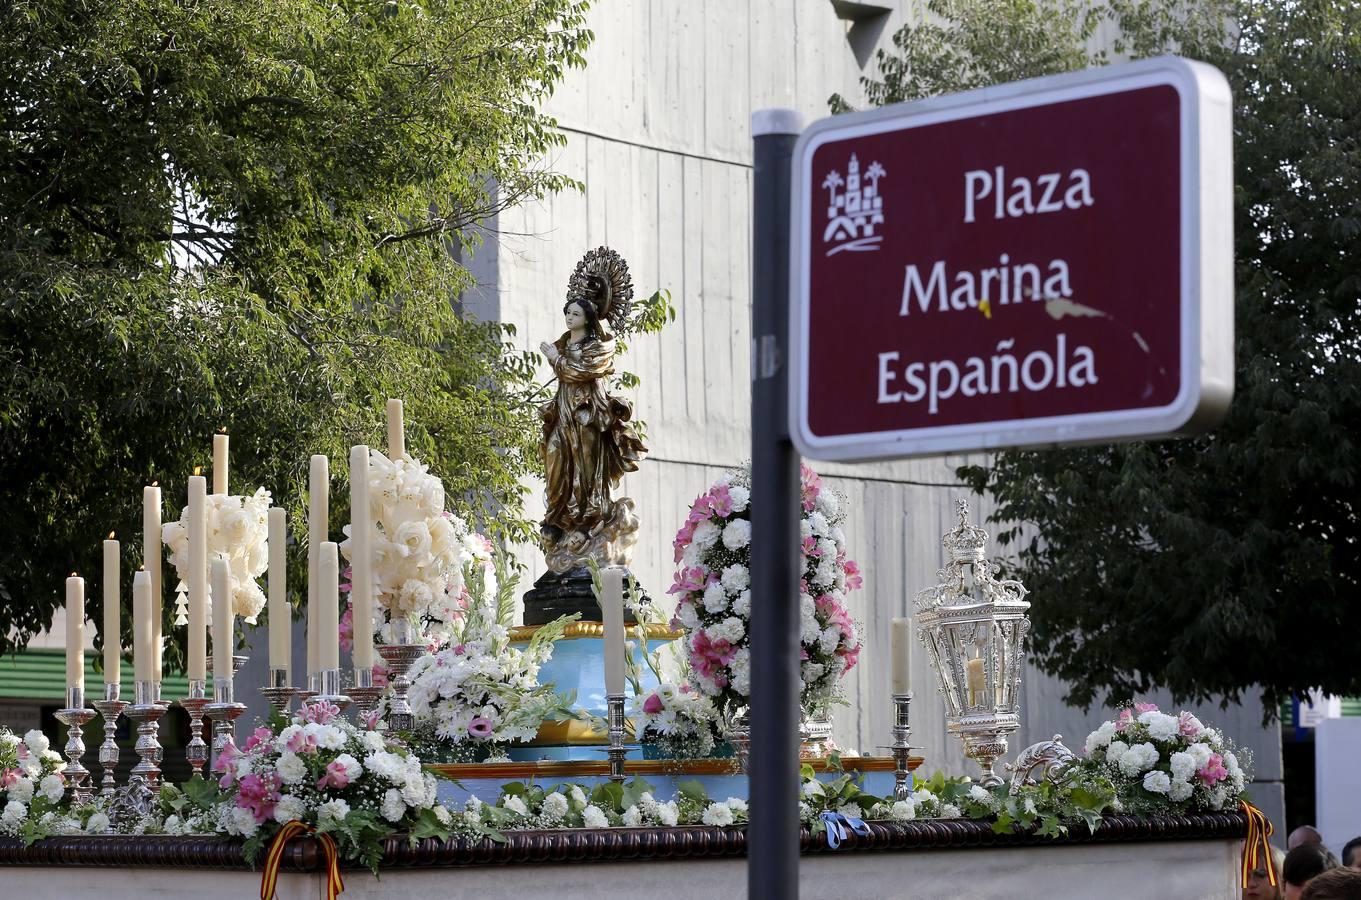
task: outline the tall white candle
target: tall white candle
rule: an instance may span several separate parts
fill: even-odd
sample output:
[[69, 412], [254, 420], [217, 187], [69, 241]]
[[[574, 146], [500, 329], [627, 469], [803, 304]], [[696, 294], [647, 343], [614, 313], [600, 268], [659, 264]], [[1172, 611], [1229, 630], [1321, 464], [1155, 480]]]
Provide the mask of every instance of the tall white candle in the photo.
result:
[[601, 602], [604, 622], [605, 683], [607, 694], [623, 694], [625, 689], [625, 636], [623, 616], [623, 568], [610, 567], [601, 570], [602, 592]]
[[321, 670], [339, 669], [339, 638], [338, 547], [336, 543], [327, 541], [320, 546], [320, 577], [318, 603], [318, 664]]
[[120, 574], [120, 545], [111, 531], [109, 538], [103, 542], [103, 636], [104, 644], [103, 655], [104, 679], [106, 683], [118, 683], [120, 679], [121, 635], [119, 586]]
[[965, 660], [966, 672], [966, 683], [968, 691], [968, 706], [975, 706], [985, 703], [984, 697], [986, 686], [986, 680], [983, 659], [969, 659]]
[[320, 554], [321, 543], [328, 541], [329, 463], [326, 456], [318, 454], [310, 458], [309, 482], [308, 557], [307, 653], [307, 674], [314, 674], [320, 670], [317, 640], [319, 631], [316, 606], [318, 597]]
[[84, 688], [84, 579], [73, 572], [66, 580], [66, 680], [68, 687]]
[[206, 680], [207, 630], [207, 532], [206, 479], [196, 473], [188, 480], [188, 543], [189, 569], [186, 584], [188, 596], [188, 655], [187, 678], [192, 681]]
[[153, 680], [152, 628], [151, 624], [152, 612], [151, 581], [149, 574], [144, 570], [140, 570], [134, 574], [133, 585], [133, 624], [134, 676], [136, 681], [149, 682]]
[[152, 605], [151, 627], [152, 653], [152, 677], [155, 682], [162, 682], [162, 656], [163, 648], [162, 621], [163, 611], [161, 538], [162, 532], [161, 509], [161, 490], [154, 482], [151, 486], [144, 487], [143, 502], [144, 552], [143, 567], [150, 577]]
[[214, 494], [228, 494], [229, 474], [229, 435], [221, 432], [213, 435], [213, 468], [212, 473]]
[[912, 623], [910, 618], [893, 618], [892, 623], [891, 645], [892, 663], [892, 694], [897, 695], [904, 695], [910, 692], [910, 677], [912, 638]]
[[369, 492], [369, 448], [359, 444], [350, 449], [351, 510], [352, 515], [350, 532], [352, 577], [351, 602], [352, 608], [353, 664], [356, 671], [371, 670], [374, 664], [373, 633], [373, 614], [374, 604], [372, 570], [372, 552]]
[[399, 399], [389, 399], [386, 406], [387, 421], [388, 455], [390, 459], [395, 460], [401, 459], [405, 453], [403, 401]]
[[213, 623], [213, 672], [215, 680], [229, 679], [233, 676], [234, 632], [234, 619], [230, 591], [229, 565], [225, 558], [217, 555], [212, 563]]
[[283, 508], [271, 507], [268, 512], [268, 608], [269, 630], [269, 663], [271, 668], [281, 668], [289, 671], [291, 684], [291, 613], [287, 603], [286, 580], [286, 514]]

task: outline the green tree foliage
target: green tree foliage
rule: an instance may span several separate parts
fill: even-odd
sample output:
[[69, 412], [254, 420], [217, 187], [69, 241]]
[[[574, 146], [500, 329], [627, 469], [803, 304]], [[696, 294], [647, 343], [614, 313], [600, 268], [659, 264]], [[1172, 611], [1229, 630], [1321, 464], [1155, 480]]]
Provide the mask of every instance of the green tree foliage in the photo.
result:
[[1099, 21], [1118, 27], [1117, 58], [1172, 52], [1212, 62], [1228, 76], [1235, 100], [1236, 397], [1226, 421], [1205, 437], [1098, 447], [999, 453], [992, 465], [959, 470], [976, 490], [994, 495], [1021, 574], [1034, 593], [1032, 650], [1040, 666], [1068, 681], [1072, 702], [1125, 697], [1159, 686], [1191, 699], [1261, 692], [1268, 713], [1287, 695], [1318, 687], [1337, 694], [1361, 694], [1361, 668], [1355, 665], [1358, 579], [1361, 575], [1357, 435], [1361, 434], [1361, 142], [1361, 6], [1338, 0], [1293, 0], [1287, 3], [1193, 3], [1112, 2], [1089, 10], [1083, 3], [1016, 1], [996, 4], [934, 3], [929, 23], [899, 32], [894, 53], [881, 57], [882, 79], [866, 83], [872, 102], [885, 103], [1104, 62], [1085, 48]]
[[457, 301], [471, 280], [461, 261], [477, 245], [476, 223], [499, 209], [570, 185], [540, 162], [562, 139], [538, 108], [568, 67], [580, 66], [590, 37], [580, 0], [222, 0], [16, 1], [0, 5], [0, 505], [0, 652], [8, 652], [50, 621], [64, 574], [74, 569], [98, 579], [99, 540], [112, 529], [125, 539], [124, 591], [141, 556], [140, 487], [158, 480], [165, 490], [167, 518], [177, 516], [193, 466], [210, 464], [210, 433], [224, 426], [232, 435], [232, 490], [264, 485], [288, 508], [299, 535], [308, 454], [322, 452], [334, 458], [333, 521], [337, 534], [345, 512], [344, 453], [351, 443], [382, 444], [383, 401], [391, 395], [407, 399], [408, 447], [442, 476], [452, 503], [470, 516], [497, 509], [499, 526], [523, 535], [520, 480], [534, 466], [533, 357], [513, 351], [511, 327], [460, 317]]

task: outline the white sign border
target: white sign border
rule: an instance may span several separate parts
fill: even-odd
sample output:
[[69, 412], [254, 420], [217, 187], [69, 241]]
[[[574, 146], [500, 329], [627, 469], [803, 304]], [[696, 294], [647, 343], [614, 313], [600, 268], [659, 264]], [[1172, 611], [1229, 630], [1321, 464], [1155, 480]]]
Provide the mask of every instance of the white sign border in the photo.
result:
[[[790, 422], [792, 439], [802, 456], [822, 460], [865, 461], [1006, 448], [1078, 444], [1171, 436], [1208, 430], [1226, 414], [1233, 392], [1234, 293], [1231, 98], [1227, 81], [1217, 69], [1199, 62], [1170, 56], [1040, 78], [818, 120], [799, 135], [791, 166], [791, 210]], [[827, 142], [1143, 88], [1171, 85], [1180, 95], [1181, 233], [1181, 391], [1171, 403], [1162, 407], [820, 437], [808, 428], [809, 267], [812, 232], [811, 168], [814, 151]]]

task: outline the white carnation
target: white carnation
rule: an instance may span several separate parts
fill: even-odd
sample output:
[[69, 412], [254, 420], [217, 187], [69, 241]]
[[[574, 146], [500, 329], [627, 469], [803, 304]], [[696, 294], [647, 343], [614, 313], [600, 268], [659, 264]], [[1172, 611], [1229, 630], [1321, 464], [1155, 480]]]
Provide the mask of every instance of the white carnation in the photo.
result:
[[279, 758], [276, 764], [276, 769], [283, 784], [292, 785], [299, 783], [307, 774], [307, 766], [297, 754], [285, 751]]
[[751, 584], [750, 570], [745, 566], [739, 563], [728, 566], [723, 570], [721, 577], [721, 583], [728, 593], [737, 595], [746, 590]]
[[318, 817], [320, 821], [333, 820], [337, 822], [343, 821], [351, 811], [348, 803], [342, 799], [332, 799], [320, 805], [318, 809]]
[[732, 603], [732, 612], [737, 615], [744, 618], [750, 618], [751, 591], [748, 589], [742, 591]]
[[733, 513], [739, 513], [743, 512], [747, 509], [750, 498], [750, 492], [747, 488], [737, 485], [730, 485], [729, 490], [729, 496], [732, 502], [732, 509]]
[[630, 805], [622, 815], [622, 824], [626, 827], [639, 827], [642, 823], [642, 814], [637, 805]]
[[7, 795], [11, 801], [18, 801], [22, 803], [26, 803], [30, 802], [34, 794], [35, 788], [35, 780], [30, 777], [20, 777], [9, 789]]
[[960, 818], [962, 814], [960, 810], [955, 804], [942, 804], [940, 818], [949, 819]]
[[716, 826], [725, 826], [733, 824], [734, 819], [732, 810], [725, 803], [711, 803], [702, 814], [702, 822], [707, 825]]
[[890, 814], [892, 819], [904, 821], [911, 820], [916, 818], [916, 803], [910, 799], [895, 801], [891, 807]]
[[721, 532], [718, 526], [712, 520], [704, 520], [697, 524], [693, 536], [692, 545], [705, 549], [714, 544], [720, 536]]
[[703, 603], [705, 610], [711, 614], [716, 615], [727, 610], [729, 603], [723, 583], [716, 581], [706, 587], [703, 593]]
[[54, 804], [59, 803], [64, 795], [65, 791], [65, 786], [60, 776], [54, 774], [50, 774], [42, 778], [39, 787], [41, 794], [50, 802]]
[[104, 812], [96, 812], [90, 816], [86, 824], [85, 829], [88, 833], [95, 834], [103, 834], [109, 832], [111, 827], [111, 823], [109, 818]]
[[1138, 721], [1147, 727], [1150, 735], [1154, 740], [1165, 741], [1178, 734], [1179, 728], [1179, 721], [1176, 717], [1157, 711], [1150, 711], [1142, 714], [1138, 717]]
[[586, 827], [595, 828], [604, 828], [609, 827], [609, 822], [604, 812], [598, 807], [593, 804], [585, 807], [583, 811], [583, 822]]
[[40, 730], [34, 729], [25, 733], [23, 741], [33, 753], [40, 755], [50, 748], [50, 743], [47, 737]]
[[1167, 773], [1159, 770], [1147, 772], [1143, 779], [1143, 787], [1150, 792], [1164, 794], [1168, 793], [1171, 785], [1170, 779]]
[[552, 792], [545, 796], [541, 808], [541, 813], [547, 823], [554, 823], [561, 820], [568, 813], [568, 801], [560, 792]]
[[1168, 793], [1169, 798], [1174, 801], [1179, 802], [1183, 801], [1191, 797], [1193, 792], [1193, 787], [1188, 781], [1180, 780], [1172, 780], [1170, 786]]
[[1094, 731], [1089, 734], [1084, 749], [1089, 753], [1096, 749], [1107, 746], [1111, 741], [1116, 731], [1116, 724], [1112, 721], [1107, 721]]
[[743, 813], [748, 812], [748, 805], [746, 801], [740, 798], [734, 797], [728, 797], [725, 804], [735, 813], [741, 812]]
[[657, 817], [662, 824], [668, 826], [677, 826], [679, 818], [679, 812], [678, 805], [673, 801], [668, 801], [657, 805]]
[[1188, 752], [1173, 752], [1169, 758], [1171, 775], [1174, 780], [1187, 781], [1199, 768], [1195, 762], [1195, 758]]
[[296, 820], [301, 821], [306, 817], [307, 813], [306, 803], [299, 797], [285, 794], [281, 797], [275, 806], [273, 816], [276, 822], [283, 824]]
[[723, 530], [722, 537], [723, 543], [726, 548], [733, 551], [739, 550], [749, 545], [751, 536], [751, 523], [744, 519], [734, 519]]

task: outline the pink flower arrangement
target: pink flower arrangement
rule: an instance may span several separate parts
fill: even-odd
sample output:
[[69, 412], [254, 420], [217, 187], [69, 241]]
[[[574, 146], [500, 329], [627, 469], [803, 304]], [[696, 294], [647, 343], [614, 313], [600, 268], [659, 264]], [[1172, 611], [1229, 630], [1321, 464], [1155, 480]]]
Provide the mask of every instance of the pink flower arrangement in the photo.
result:
[[[749, 622], [750, 618], [750, 475], [744, 471], [726, 474], [695, 499], [673, 541], [677, 569], [668, 593], [678, 598], [672, 625], [688, 632], [684, 646], [691, 669], [690, 678], [695, 690], [709, 697], [723, 714], [731, 714], [746, 706], [750, 688]], [[858, 627], [846, 608], [844, 595], [863, 586], [863, 573], [848, 555], [842, 526], [845, 516], [841, 499], [825, 487], [816, 472], [804, 465], [800, 471], [801, 533], [799, 547], [803, 563], [800, 600], [802, 702], [809, 708], [829, 702], [841, 678], [857, 663], [861, 645]]]
[[280, 782], [277, 773], [270, 772], [262, 774], [250, 773], [241, 778], [236, 799], [236, 807], [250, 810], [257, 823], [263, 823], [272, 817], [280, 796]]

